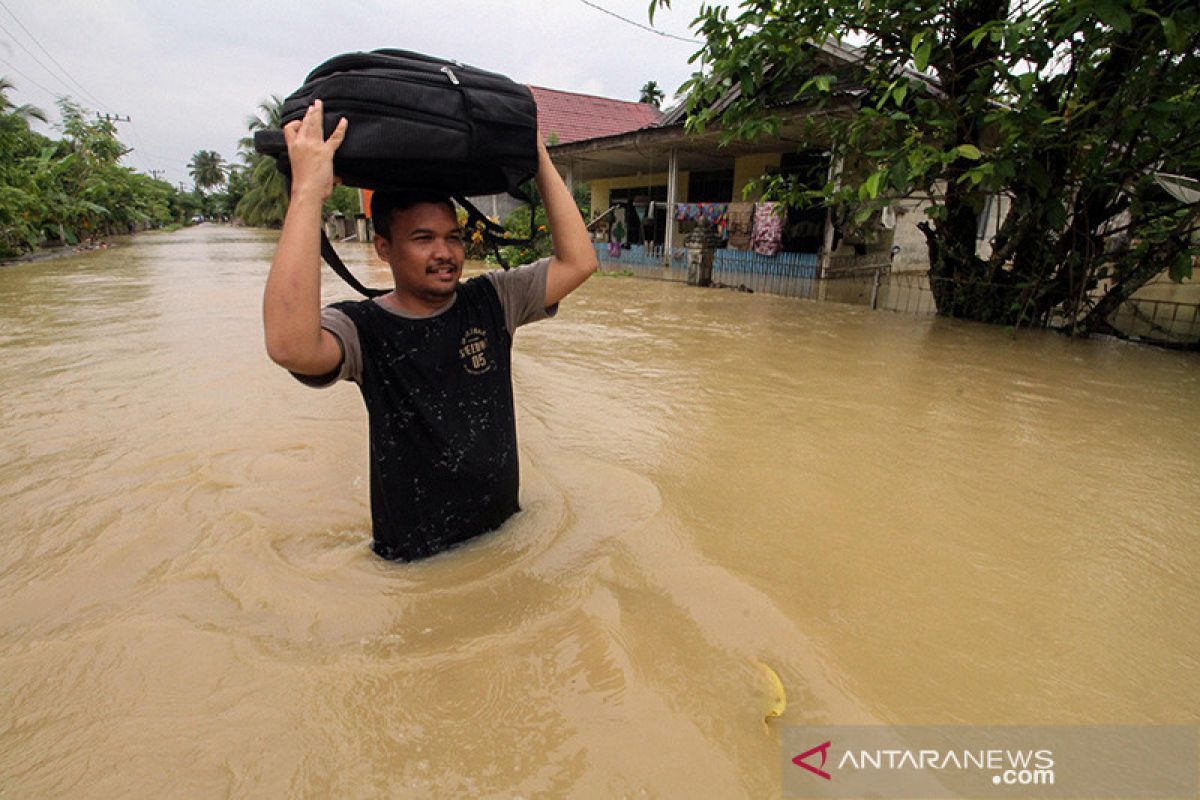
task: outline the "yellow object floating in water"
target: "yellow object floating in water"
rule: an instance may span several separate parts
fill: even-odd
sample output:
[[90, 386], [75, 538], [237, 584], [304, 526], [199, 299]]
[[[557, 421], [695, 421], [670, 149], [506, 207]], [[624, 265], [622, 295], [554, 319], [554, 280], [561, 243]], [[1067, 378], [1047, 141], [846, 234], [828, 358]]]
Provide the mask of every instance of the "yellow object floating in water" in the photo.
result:
[[777, 673], [766, 663], [760, 661], [756, 663], [765, 675], [769, 689], [767, 707], [763, 719], [764, 729], [767, 733], [771, 732], [768, 725], [770, 718], [781, 716], [786, 708], [787, 702], [785, 689]]

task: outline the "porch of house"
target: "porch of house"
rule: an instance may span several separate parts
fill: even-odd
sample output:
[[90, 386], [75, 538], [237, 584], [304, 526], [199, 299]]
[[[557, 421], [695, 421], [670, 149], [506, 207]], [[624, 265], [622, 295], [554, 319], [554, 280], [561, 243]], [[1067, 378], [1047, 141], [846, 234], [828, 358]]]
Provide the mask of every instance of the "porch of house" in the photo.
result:
[[[813, 157], [820, 149], [801, 150], [806, 141], [800, 118], [785, 123], [776, 138], [720, 145], [718, 132], [685, 134], [682, 124], [669, 124], [551, 147], [550, 155], [572, 188], [580, 180], [591, 184], [593, 213], [604, 213], [620, 205], [628, 215], [639, 215], [639, 236], [611, 253], [606, 236], [594, 243], [602, 268], [660, 280], [687, 281], [687, 256], [683, 244], [688, 228], [675, 219], [680, 204], [729, 203], [740, 200], [751, 181], [768, 174], [808, 170], [812, 179], [823, 184], [832, 166]], [[805, 223], [820, 229], [797, 248], [795, 240], [774, 256], [762, 256], [750, 250], [721, 247], [714, 254], [712, 281], [719, 285], [793, 297], [859, 304], [878, 309], [925, 315], [937, 313], [929, 282], [926, 244], [915, 223], [923, 218], [924, 202], [904, 198], [893, 203], [890, 224], [883, 224], [870, 241], [837, 241], [831, 216], [820, 209]], [[1165, 286], [1164, 282], [1142, 288], [1110, 321], [1129, 335], [1175, 345], [1194, 343], [1200, 335], [1200, 306], [1195, 301], [1194, 284]], [[992, 237], [1006, 209], [1006, 198], [997, 198], [981, 216], [978, 236], [981, 255], [987, 255]]]
[[[637, 276], [681, 281], [686, 279], [685, 237], [698, 222], [682, 218], [697, 206], [722, 208], [758, 200], [751, 183], [765, 175], [788, 174], [815, 188], [826, 183], [832, 168], [827, 150], [818, 146], [802, 148], [805, 136], [802, 119], [787, 121], [777, 136], [765, 141], [720, 143], [718, 132], [685, 133], [681, 124], [646, 129], [551, 147], [549, 153], [572, 189], [578, 181], [590, 184], [596, 250], [604, 269], [633, 272]], [[841, 242], [836, 234], [831, 216], [824, 207], [790, 212], [783, 223], [776, 254], [761, 255], [748, 247], [749, 229], [738, 239], [733, 234], [715, 253], [712, 280], [718, 284], [795, 297], [819, 298], [821, 279], [849, 264], [875, 267], [888, 262], [892, 241]], [[615, 227], [623, 233], [621, 246], [609, 249]]]

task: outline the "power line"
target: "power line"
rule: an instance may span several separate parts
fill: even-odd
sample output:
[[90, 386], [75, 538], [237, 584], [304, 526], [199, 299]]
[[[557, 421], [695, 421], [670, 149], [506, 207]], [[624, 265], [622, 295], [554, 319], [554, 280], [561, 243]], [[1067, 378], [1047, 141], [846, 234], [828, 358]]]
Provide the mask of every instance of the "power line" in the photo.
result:
[[[71, 75], [49, 52], [2, 0], [0, 0], [0, 5], [25, 33], [62, 73], [67, 78], [69, 82], [74, 84], [81, 92], [100, 107], [104, 107], [106, 105], [90, 92], [76, 80]], [[20, 41], [16, 42], [32, 56], [34, 54], [26, 48]], [[40, 65], [53, 75], [51, 71], [39, 62]], [[69, 85], [64, 83], [65, 86]]]
[[5, 64], [8, 68], [12, 70], [46, 93], [55, 98], [63, 97], [62, 93], [51, 90], [46, 87], [34, 79], [7, 60], [0, 58], [0, 63]]
[[665, 38], [668, 38], [692, 44], [702, 44], [701, 41], [671, 34], [627, 18], [600, 6], [589, 0], [578, 0], [583, 4], [603, 13], [618, 19], [643, 30]]
[[[11, 40], [21, 47], [36, 64], [50, 76], [67, 88], [69, 94], [71, 90], [69, 86], [63, 82], [61, 78], [52, 71], [22, 42], [10, 31], [0, 23], [0, 31], [7, 35]], [[14, 65], [13, 69], [16, 69]]]
[[[144, 144], [141, 138], [136, 125], [130, 119], [130, 128], [133, 132], [136, 140], [139, 147], [134, 150], [140, 163], [143, 165], [144, 170], [153, 174], [157, 172], [162, 172], [162, 170], [153, 170], [149, 168], [149, 165], [145, 158], [146, 155], [152, 155], [146, 152]], [[164, 159], [154, 159], [161, 162]]]
[[[168, 156], [153, 152], [142, 148], [139, 152], [145, 155], [155, 161], [161, 163], [165, 163], [173, 165], [186, 165], [189, 163], [186, 159], [182, 159], [176, 156]], [[136, 127], [135, 129], [135, 137], [136, 135]]]

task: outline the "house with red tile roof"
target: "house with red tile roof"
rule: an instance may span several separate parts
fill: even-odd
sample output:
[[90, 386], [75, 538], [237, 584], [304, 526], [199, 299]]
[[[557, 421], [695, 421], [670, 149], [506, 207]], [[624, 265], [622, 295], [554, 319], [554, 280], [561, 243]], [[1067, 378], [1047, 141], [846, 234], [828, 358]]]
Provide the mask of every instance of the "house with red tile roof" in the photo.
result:
[[566, 144], [582, 140], [625, 133], [654, 126], [662, 119], [663, 113], [652, 105], [535, 86], [530, 86], [538, 111], [539, 128], [544, 136], [551, 137], [554, 144]]
[[[555, 146], [602, 137], [618, 135], [653, 127], [661, 121], [665, 114], [653, 105], [535, 86], [529, 86], [537, 106], [539, 131]], [[484, 198], [472, 198], [482, 211], [499, 220], [521, 205], [519, 201], [505, 195], [495, 195]]]

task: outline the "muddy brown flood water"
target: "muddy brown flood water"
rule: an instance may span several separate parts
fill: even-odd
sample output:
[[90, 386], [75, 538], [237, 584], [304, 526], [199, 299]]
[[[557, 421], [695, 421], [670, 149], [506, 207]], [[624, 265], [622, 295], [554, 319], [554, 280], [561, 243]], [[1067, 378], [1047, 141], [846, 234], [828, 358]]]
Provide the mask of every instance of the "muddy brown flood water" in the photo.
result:
[[[369, 551], [366, 423], [355, 387], [308, 390], [266, 360], [258, 310], [273, 234], [203, 225], [171, 234], [146, 234], [112, 251], [0, 269], [0, 795], [15, 797], [429, 796], [766, 797], [780, 793], [780, 726], [808, 724], [1188, 723], [1200, 718], [1200, 360], [1109, 341], [1089, 342], [849, 307], [600, 275], [565, 303], [558, 319], [521, 329], [514, 349], [524, 511], [494, 534], [422, 564], [386, 564]], [[758, 661], [772, 666], [788, 691], [787, 712], [763, 729], [770, 691]], [[375, 286], [388, 278], [359, 244], [342, 248]], [[326, 270], [328, 300], [352, 295]]]

